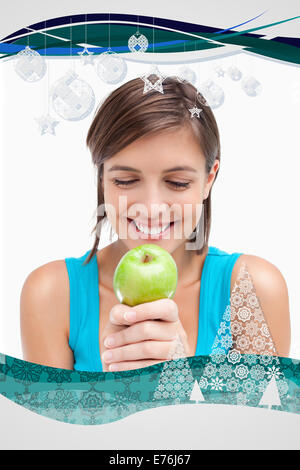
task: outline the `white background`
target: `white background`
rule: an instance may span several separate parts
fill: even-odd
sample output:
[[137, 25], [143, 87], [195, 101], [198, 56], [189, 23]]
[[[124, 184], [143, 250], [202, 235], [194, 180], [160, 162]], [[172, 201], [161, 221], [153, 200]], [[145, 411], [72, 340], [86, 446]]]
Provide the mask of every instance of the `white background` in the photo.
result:
[[[91, 65], [83, 65], [79, 59], [47, 59], [48, 74], [36, 83], [26, 83], [15, 73], [13, 60], [0, 63], [1, 111], [2, 180], [3, 196], [1, 218], [3, 236], [0, 264], [2, 269], [1, 322], [0, 352], [22, 359], [19, 322], [19, 304], [21, 288], [28, 274], [37, 267], [52, 260], [82, 255], [93, 245], [91, 231], [95, 224], [96, 194], [96, 173], [85, 145], [86, 135], [99, 102], [121, 84], [107, 85], [100, 79]], [[278, 61], [269, 60], [245, 52], [208, 61], [195, 60], [199, 53], [176, 53], [177, 63], [159, 63], [159, 71], [168, 74], [176, 74], [184, 62], [197, 74], [197, 87], [210, 78], [224, 89], [225, 101], [222, 106], [213, 110], [218, 124], [221, 138], [221, 167], [212, 192], [212, 225], [210, 244], [228, 252], [238, 251], [263, 257], [278, 267], [285, 278], [289, 289], [292, 335], [291, 357], [300, 358], [300, 291], [298, 287], [299, 254], [298, 250], [299, 148], [300, 68]], [[70, 69], [74, 68], [81, 78], [91, 85], [96, 96], [96, 106], [88, 118], [75, 122], [61, 120], [55, 113], [50, 104], [50, 111], [60, 122], [56, 129], [56, 136], [48, 134], [41, 136], [35, 119], [47, 111], [49, 87]], [[245, 76], [251, 74], [262, 84], [262, 93], [256, 97], [248, 97], [241, 87], [241, 82], [232, 81], [229, 76], [218, 77], [214, 69], [217, 65], [226, 69], [234, 63]], [[150, 63], [141, 63], [127, 60], [128, 72], [122, 83], [146, 72], [150, 69]], [[101, 246], [109, 241], [104, 239]]]

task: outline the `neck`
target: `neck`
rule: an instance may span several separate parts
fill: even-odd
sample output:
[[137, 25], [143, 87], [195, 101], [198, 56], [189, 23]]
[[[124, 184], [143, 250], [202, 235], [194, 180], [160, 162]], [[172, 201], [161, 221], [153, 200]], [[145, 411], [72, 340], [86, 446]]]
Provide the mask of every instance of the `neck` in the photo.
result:
[[178, 271], [178, 288], [187, 288], [200, 281], [204, 262], [208, 251], [207, 247], [201, 255], [197, 255], [196, 250], [186, 250], [185, 247], [185, 242], [173, 252], [171, 253], [176, 263]]

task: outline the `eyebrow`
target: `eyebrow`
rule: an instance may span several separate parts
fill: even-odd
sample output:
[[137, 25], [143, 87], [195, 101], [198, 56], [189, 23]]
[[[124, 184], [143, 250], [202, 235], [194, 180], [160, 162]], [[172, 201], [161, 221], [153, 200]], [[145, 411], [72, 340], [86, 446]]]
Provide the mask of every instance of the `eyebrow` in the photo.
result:
[[[114, 171], [121, 170], [130, 171], [138, 173], [143, 173], [139, 170], [128, 166], [118, 165], [114, 165], [108, 170], [109, 172]], [[186, 171], [197, 172], [197, 170], [191, 167], [186, 165], [187, 166], [177, 166], [163, 171], [164, 174], [170, 172], [175, 171], [179, 171], [183, 170]]]

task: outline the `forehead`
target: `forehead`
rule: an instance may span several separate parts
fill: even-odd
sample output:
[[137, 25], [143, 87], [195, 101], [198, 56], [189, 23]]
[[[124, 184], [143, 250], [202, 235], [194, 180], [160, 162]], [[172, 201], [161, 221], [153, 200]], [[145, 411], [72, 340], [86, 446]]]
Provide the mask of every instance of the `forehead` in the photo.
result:
[[165, 169], [177, 165], [186, 165], [191, 166], [196, 169], [202, 169], [205, 162], [205, 158], [199, 141], [190, 127], [184, 126], [176, 129], [170, 129], [161, 131], [146, 135], [136, 140], [118, 152], [111, 158], [105, 162], [105, 166], [108, 170], [117, 164], [131, 166], [141, 170], [151, 172]]

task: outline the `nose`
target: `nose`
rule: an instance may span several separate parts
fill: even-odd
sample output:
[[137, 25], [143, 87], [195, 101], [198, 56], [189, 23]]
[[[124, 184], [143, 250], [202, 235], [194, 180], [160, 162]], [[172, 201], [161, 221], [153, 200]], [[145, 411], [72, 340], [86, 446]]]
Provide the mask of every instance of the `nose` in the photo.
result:
[[[128, 213], [129, 217], [133, 217], [138, 220], [143, 224], [152, 225], [156, 224], [158, 225], [164, 222], [168, 222], [170, 209], [169, 211], [170, 204], [162, 199], [162, 190], [155, 185], [149, 184], [148, 188], [144, 189], [141, 199], [137, 202], [130, 206], [130, 213]], [[131, 212], [134, 215], [130, 215]]]

